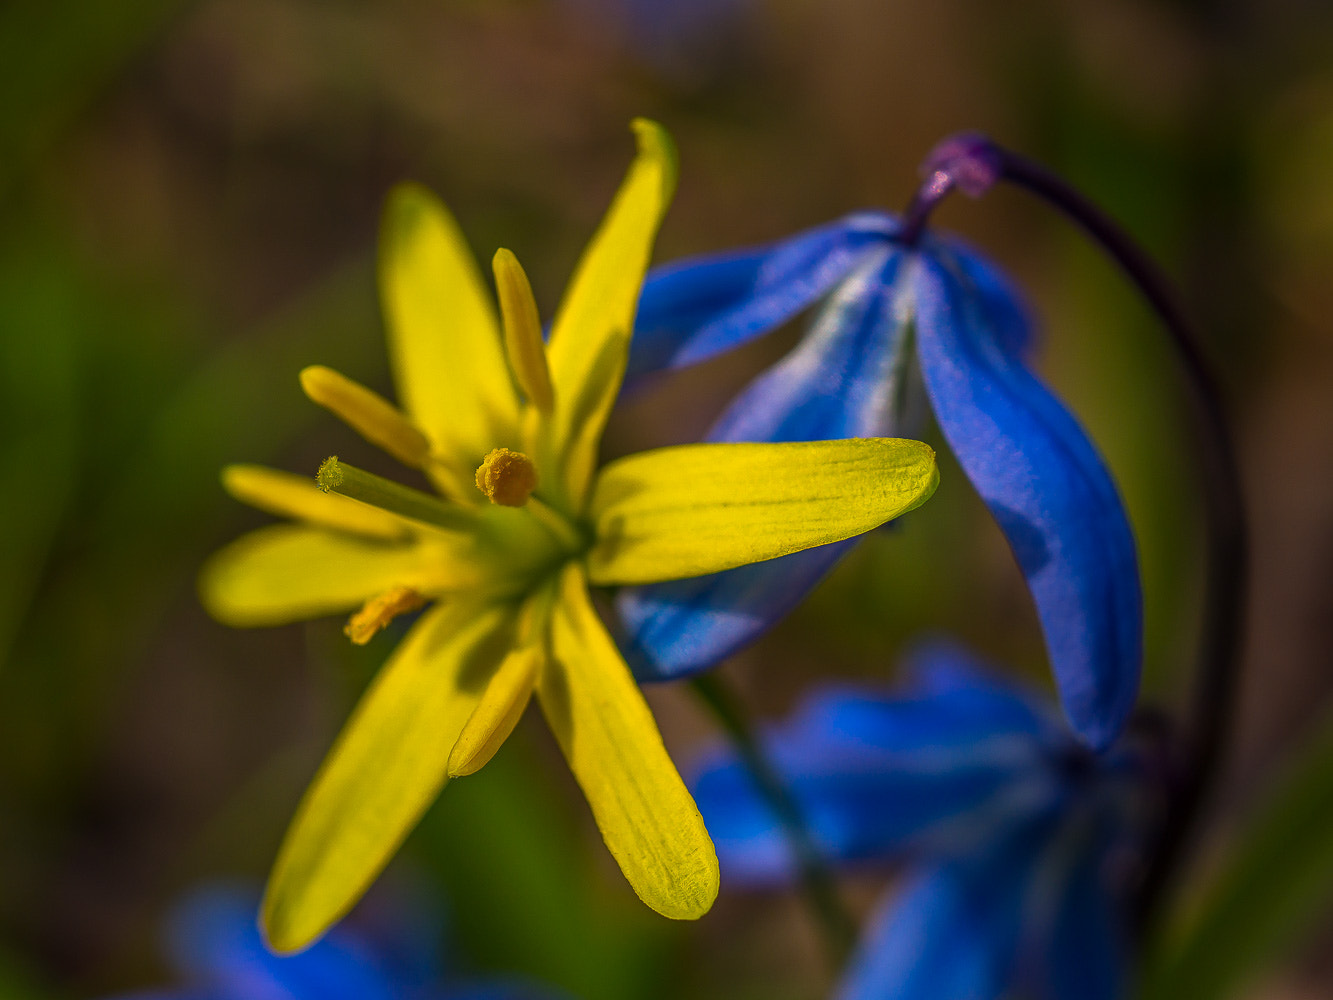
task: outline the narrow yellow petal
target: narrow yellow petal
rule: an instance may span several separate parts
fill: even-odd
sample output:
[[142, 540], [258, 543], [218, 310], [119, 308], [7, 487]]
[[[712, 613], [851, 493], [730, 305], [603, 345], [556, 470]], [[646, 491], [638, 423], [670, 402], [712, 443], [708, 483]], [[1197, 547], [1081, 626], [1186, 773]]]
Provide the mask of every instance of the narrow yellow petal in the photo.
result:
[[299, 377], [304, 392], [315, 403], [331, 411], [366, 439], [410, 467], [420, 468], [426, 463], [431, 446], [424, 433], [394, 406], [378, 394], [328, 367], [315, 365], [303, 369]]
[[397, 587], [409, 587], [424, 595], [481, 587], [482, 582], [471, 560], [444, 541], [416, 540], [400, 543], [378, 542], [301, 525], [279, 524], [244, 535], [212, 556], [201, 571], [199, 583], [201, 599], [208, 612], [225, 624], [240, 627], [280, 624], [351, 611], [375, 596]]
[[539, 315], [528, 279], [520, 263], [511, 251], [503, 248], [495, 253], [492, 264], [503, 322], [506, 350], [515, 378], [523, 392], [539, 411], [548, 414], [553, 410], [554, 400]]
[[576, 564], [564, 572], [552, 620], [552, 661], [539, 679], [538, 696], [544, 713], [590, 805], [605, 842], [637, 895], [652, 909], [673, 919], [696, 919], [708, 911], [718, 893], [718, 864], [714, 848], [698, 811], [666, 751], [650, 711], [629, 670], [590, 603], [582, 570]]
[[386, 541], [402, 541], [410, 537], [413, 531], [403, 520], [382, 510], [320, 489], [314, 479], [256, 465], [229, 465], [222, 470], [222, 483], [228, 493], [240, 501], [275, 515], [303, 520], [313, 524]]
[[597, 539], [588, 557], [589, 576], [597, 584], [633, 584], [703, 575], [837, 541], [865, 532], [926, 502], [939, 483], [934, 451], [922, 442], [897, 439], [848, 439], [797, 443], [730, 443], [687, 445], [634, 454], [609, 464], [599, 475], [590, 507]]
[[402, 185], [392, 192], [386, 206], [381, 238], [379, 273], [391, 361], [402, 406], [431, 439], [440, 460], [450, 468], [446, 484], [454, 489], [469, 484], [474, 470], [488, 450], [498, 446], [520, 447], [517, 434], [520, 405], [510, 375], [493, 306], [482, 276], [453, 218], [435, 196], [419, 185]]
[[548, 354], [556, 404], [549, 431], [548, 450], [537, 458], [542, 473], [553, 460], [564, 471], [563, 482], [549, 484], [558, 503], [581, 508], [595, 463], [601, 434], [622, 380], [640, 289], [651, 255], [655, 235], [675, 189], [676, 155], [670, 136], [661, 126], [641, 118], [633, 122], [639, 152], [600, 226], [583, 255], [552, 326]]
[[538, 676], [544, 662], [543, 652], [537, 647], [527, 647], [510, 653], [492, 678], [481, 700], [466, 723], [449, 757], [448, 772], [450, 778], [471, 775], [488, 763], [516, 726], [531, 697]]
[[260, 920], [270, 946], [281, 954], [302, 949], [320, 936], [354, 904], [373, 881], [446, 782], [448, 753], [512, 638], [512, 609], [446, 603], [427, 613], [390, 658], [359, 703], [306, 794], [287, 833], [268, 884]]

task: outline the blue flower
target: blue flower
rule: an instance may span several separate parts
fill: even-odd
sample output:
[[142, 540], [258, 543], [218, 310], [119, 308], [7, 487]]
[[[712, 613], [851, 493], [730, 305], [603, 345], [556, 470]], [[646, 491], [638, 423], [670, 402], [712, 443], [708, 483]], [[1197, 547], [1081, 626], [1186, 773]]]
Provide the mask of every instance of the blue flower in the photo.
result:
[[273, 955], [264, 945], [257, 926], [258, 894], [248, 889], [217, 885], [196, 891], [179, 905], [167, 921], [166, 946], [170, 962], [184, 981], [180, 987], [133, 994], [119, 1000], [556, 1000], [563, 995], [520, 982], [443, 980], [437, 950], [439, 928], [430, 920], [405, 921], [402, 912], [372, 910], [367, 904], [306, 951], [286, 956]]
[[[894, 861], [905, 865], [900, 891], [889, 893], [872, 918], [838, 994], [839, 1000], [990, 1000], [1012, 994], [1044, 1000], [1114, 1000], [1121, 995], [1126, 958], [1123, 889], [1145, 839], [1155, 804], [1148, 755], [1126, 740], [1099, 757], [1077, 741], [1052, 706], [1033, 694], [1000, 680], [956, 646], [939, 644], [919, 649], [909, 665], [910, 688], [898, 693], [850, 688], [824, 688], [768, 739], [768, 750], [803, 813], [817, 849], [842, 864]], [[718, 753], [693, 781], [695, 797], [718, 850], [724, 880], [744, 884], [784, 883], [792, 878], [796, 865], [781, 827], [734, 754]]]
[[[984, 258], [956, 241], [928, 234], [911, 249], [896, 242], [897, 219], [865, 211], [773, 245], [680, 261], [652, 271], [642, 293], [629, 367], [630, 379], [694, 364], [771, 330], [821, 298], [828, 297], [803, 342], [738, 396], [707, 435], [713, 441], [784, 441], [869, 436], [913, 436], [922, 425], [926, 403], [966, 474], [1006, 536], [1031, 589], [1066, 714], [1078, 734], [1095, 749], [1108, 746], [1124, 726], [1136, 699], [1142, 654], [1142, 613], [1135, 545], [1125, 512], [1106, 467], [1075, 419], [1033, 374], [1027, 360], [1031, 329], [1024, 307], [1006, 278]], [[788, 612], [854, 543], [845, 542], [721, 574], [628, 590], [619, 597], [626, 649], [641, 680], [670, 679], [705, 669], [746, 644]]]

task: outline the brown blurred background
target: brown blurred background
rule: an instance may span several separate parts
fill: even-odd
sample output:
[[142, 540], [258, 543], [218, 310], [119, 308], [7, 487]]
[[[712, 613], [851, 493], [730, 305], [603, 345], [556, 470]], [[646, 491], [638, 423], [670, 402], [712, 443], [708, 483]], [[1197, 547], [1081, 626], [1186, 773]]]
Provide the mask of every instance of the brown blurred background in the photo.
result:
[[[379, 205], [393, 182], [418, 178], [445, 197], [483, 261], [502, 244], [525, 261], [547, 316], [633, 150], [626, 123], [637, 114], [662, 120], [679, 143], [683, 174], [656, 259], [780, 237], [859, 207], [901, 208], [912, 193], [919, 159], [947, 132], [975, 127], [1059, 170], [1099, 200], [1159, 254], [1209, 338], [1232, 401], [1255, 529], [1255, 580], [1242, 717], [1211, 840], [1225, 843], [1229, 818], [1263, 793], [1278, 762], [1326, 714], [1333, 664], [1333, 9], [1312, 0], [971, 2], [652, 0], [205, 0], [10, 0], [0, 11], [0, 806], [0, 996], [81, 997], [162, 980], [154, 936], [164, 908], [186, 886], [217, 873], [262, 876], [299, 792], [391, 637], [353, 651], [334, 621], [240, 634], [210, 622], [195, 601], [193, 578], [206, 552], [262, 519], [222, 495], [216, 470], [239, 459], [310, 471], [332, 452], [375, 466], [364, 445], [301, 397], [295, 372], [318, 361], [388, 391], [372, 272]], [[528, 971], [586, 997], [811, 998], [830, 982], [807, 918], [794, 898], [727, 896], [695, 927], [668, 926], [641, 909], [609, 863], [543, 726], [527, 726], [487, 771], [449, 787], [389, 877], [447, 898], [456, 967]], [[1025, 284], [1042, 320], [1043, 370], [1092, 430], [1120, 479], [1139, 537], [1148, 606], [1147, 691], [1171, 705], [1187, 683], [1200, 564], [1198, 506], [1176, 372], [1153, 319], [1117, 275], [1059, 220], [1020, 193], [997, 190], [980, 203], [955, 198], [936, 220], [974, 240]], [[900, 529], [871, 537], [794, 617], [726, 668], [760, 716], [779, 713], [821, 675], [891, 676], [896, 650], [922, 629], [951, 629], [1035, 678], [1045, 671], [1034, 616], [1004, 544], [954, 467], [934, 500]], [[796, 338], [796, 327], [653, 389], [623, 407], [607, 442], [610, 453], [698, 436], [731, 393]], [[1312, 940], [1258, 996], [1333, 997], [1327, 934]], [[681, 761], [711, 729], [683, 688], [649, 692]], [[848, 898], [867, 904], [875, 882], [849, 884]]]

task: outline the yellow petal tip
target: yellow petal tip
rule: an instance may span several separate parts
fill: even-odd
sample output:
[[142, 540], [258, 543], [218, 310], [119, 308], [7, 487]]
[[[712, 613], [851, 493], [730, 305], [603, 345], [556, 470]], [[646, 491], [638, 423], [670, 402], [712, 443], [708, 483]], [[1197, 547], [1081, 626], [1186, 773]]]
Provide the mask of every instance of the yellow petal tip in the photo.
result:
[[674, 920], [688, 921], [700, 919], [711, 910], [719, 893], [720, 877], [718, 862], [711, 840], [704, 834], [703, 839], [707, 846], [707, 857], [693, 859], [688, 872], [678, 872], [666, 883], [631, 884], [641, 901], [661, 916]]
[[265, 945], [272, 954], [283, 956], [291, 956], [305, 950], [315, 943], [323, 933], [323, 929], [298, 934], [289, 920], [284, 919], [283, 907], [273, 902], [270, 896], [265, 895], [258, 916], [258, 928]]
[[660, 163], [664, 171], [661, 199], [664, 204], [670, 201], [674, 191], [679, 164], [677, 148], [669, 131], [660, 123], [645, 117], [637, 117], [631, 120], [631, 129], [634, 133], [640, 156], [654, 159]]
[[473, 741], [466, 745], [461, 741], [453, 747], [447, 766], [447, 776], [451, 779], [471, 776], [481, 770], [492, 758], [498, 746], [492, 748], [478, 745]]

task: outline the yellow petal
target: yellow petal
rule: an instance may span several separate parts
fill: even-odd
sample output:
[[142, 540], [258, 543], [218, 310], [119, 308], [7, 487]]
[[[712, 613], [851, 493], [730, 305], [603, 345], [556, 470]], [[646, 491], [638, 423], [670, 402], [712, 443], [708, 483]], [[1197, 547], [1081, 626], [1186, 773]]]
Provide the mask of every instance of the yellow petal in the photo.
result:
[[448, 604], [431, 609], [416, 625], [373, 682], [335, 743], [298, 809], [271, 874], [262, 910], [262, 923], [269, 945], [279, 952], [299, 951], [321, 935], [359, 899], [445, 784], [448, 753], [512, 637], [513, 614], [511, 609]]
[[654, 122], [637, 118], [633, 124], [639, 152], [598, 230], [583, 255], [552, 326], [548, 352], [556, 406], [550, 427], [549, 450], [538, 462], [542, 472], [552, 460], [564, 469], [563, 482], [547, 485], [560, 491], [554, 499], [575, 509], [581, 507], [595, 462], [602, 430], [621, 384], [640, 290], [658, 228], [674, 191], [676, 172], [675, 149], [668, 133]]
[[590, 602], [581, 568], [572, 565], [562, 576], [559, 596], [553, 611], [551, 640], [553, 659], [537, 685], [541, 707], [589, 803], [607, 846], [638, 896], [655, 911], [675, 919], [696, 919], [709, 910], [718, 892], [718, 864], [715, 851], [699, 813], [668, 754], [643, 696]]
[[522, 266], [511, 251], [501, 248], [495, 253], [492, 264], [503, 321], [506, 351], [516, 380], [526, 396], [542, 413], [550, 413], [553, 407], [553, 396], [539, 316], [530, 285]]
[[597, 539], [588, 557], [589, 576], [597, 584], [629, 584], [699, 576], [845, 539], [875, 527], [918, 506], [931, 496], [939, 481], [933, 449], [920, 442], [897, 439], [848, 439], [832, 441], [788, 443], [730, 443], [687, 445], [634, 454], [609, 464], [599, 475], [590, 507]]
[[264, 528], [241, 537], [212, 556], [200, 574], [200, 596], [207, 610], [222, 623], [240, 627], [280, 624], [354, 610], [370, 598], [396, 587], [408, 587], [428, 596], [479, 585], [474, 565], [443, 542], [417, 540], [401, 543], [378, 542], [300, 525], [282, 524]]
[[391, 361], [402, 406], [431, 439], [449, 473], [447, 486], [465, 500], [472, 473], [485, 454], [496, 446], [520, 447], [517, 437], [519, 401], [512, 383], [493, 306], [477, 265], [451, 215], [433, 194], [418, 185], [403, 185], [392, 191], [386, 207], [381, 238], [379, 273]]
[[331, 411], [366, 439], [410, 467], [419, 468], [425, 465], [431, 445], [425, 435], [394, 406], [378, 394], [328, 367], [316, 365], [301, 370], [300, 380], [303, 390], [313, 402]]
[[510, 652], [493, 676], [480, 702], [473, 712], [453, 748], [447, 764], [450, 778], [471, 775], [488, 763], [516, 726], [531, 697], [536, 680], [544, 662], [544, 655], [538, 647], [528, 647]]
[[228, 493], [240, 501], [275, 515], [302, 520], [325, 527], [387, 541], [400, 541], [411, 537], [412, 530], [403, 520], [382, 510], [320, 489], [312, 478], [254, 465], [229, 465], [222, 470], [222, 483]]

